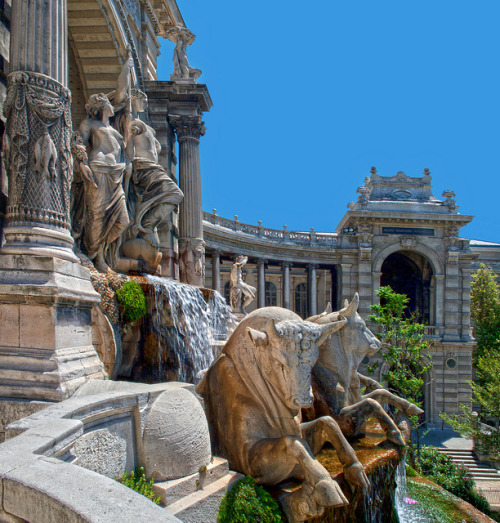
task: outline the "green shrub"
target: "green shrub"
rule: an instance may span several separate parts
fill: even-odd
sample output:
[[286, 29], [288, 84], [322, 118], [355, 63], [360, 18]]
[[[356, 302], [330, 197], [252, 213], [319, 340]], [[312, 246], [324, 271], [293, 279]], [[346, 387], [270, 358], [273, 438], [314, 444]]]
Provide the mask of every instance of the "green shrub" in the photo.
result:
[[146, 299], [143, 291], [140, 285], [136, 282], [132, 280], [128, 280], [116, 293], [117, 300], [124, 306], [124, 318], [126, 321], [133, 322], [145, 315], [146, 311]]
[[143, 467], [137, 467], [134, 472], [128, 474], [124, 473], [121, 478], [114, 478], [119, 482], [142, 495], [159, 505], [161, 504], [161, 496], [156, 497], [152, 489], [153, 479], [147, 480], [144, 469]]
[[436, 447], [428, 446], [422, 446], [420, 451], [416, 456], [415, 463], [415, 467], [419, 473], [429, 478], [442, 487], [463, 500], [468, 502], [481, 511], [489, 515], [491, 513], [489, 504], [485, 498], [474, 490], [474, 481], [468, 469], [464, 466], [455, 464], [449, 456], [439, 451]]
[[236, 483], [232, 489], [223, 497], [217, 516], [219, 523], [281, 523], [283, 520], [281, 511], [277, 503], [266, 490], [256, 484], [255, 480], [248, 476]]

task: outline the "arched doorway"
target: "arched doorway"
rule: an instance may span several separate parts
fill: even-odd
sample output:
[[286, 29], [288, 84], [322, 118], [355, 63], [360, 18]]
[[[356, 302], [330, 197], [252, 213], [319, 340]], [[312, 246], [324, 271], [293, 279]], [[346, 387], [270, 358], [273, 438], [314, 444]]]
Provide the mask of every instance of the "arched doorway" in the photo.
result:
[[428, 324], [432, 324], [433, 316], [431, 295], [432, 289], [433, 270], [429, 261], [419, 253], [410, 251], [399, 251], [389, 255], [382, 264], [381, 273], [381, 286], [385, 286], [389, 285], [396, 292], [402, 294], [406, 294], [410, 300], [408, 306], [408, 311], [412, 313], [417, 313], [421, 322]]

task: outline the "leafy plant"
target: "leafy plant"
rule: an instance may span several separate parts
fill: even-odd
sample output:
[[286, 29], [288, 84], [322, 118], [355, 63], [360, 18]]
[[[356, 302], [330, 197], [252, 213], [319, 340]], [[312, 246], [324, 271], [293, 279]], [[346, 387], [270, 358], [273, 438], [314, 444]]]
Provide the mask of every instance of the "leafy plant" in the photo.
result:
[[282, 513], [277, 503], [265, 489], [257, 485], [253, 478], [247, 476], [236, 483], [232, 489], [224, 496], [220, 505], [217, 517], [219, 523], [281, 523], [283, 520]]
[[[432, 368], [432, 362], [429, 352], [430, 343], [424, 337], [426, 326], [418, 322], [415, 314], [408, 314], [407, 309], [409, 299], [406, 295], [397, 293], [389, 286], [383, 286], [376, 292], [381, 303], [370, 306], [372, 313], [367, 319], [380, 327], [380, 331], [377, 335], [382, 342], [382, 349], [379, 354], [382, 359], [388, 366], [388, 371], [383, 376], [392, 392], [420, 406], [425, 374]], [[418, 416], [411, 416], [411, 422], [414, 428], [418, 425]], [[367, 369], [372, 373], [377, 364]]]
[[436, 483], [458, 497], [468, 502], [486, 514], [490, 514], [490, 507], [486, 499], [474, 490], [474, 480], [466, 467], [460, 465], [456, 465], [448, 455], [441, 452], [435, 447], [429, 446], [422, 446], [419, 453], [415, 459], [415, 468], [421, 474], [428, 477]]
[[124, 311], [124, 318], [126, 321], [133, 322], [144, 316], [146, 312], [146, 299], [143, 291], [140, 285], [136, 282], [132, 280], [128, 280], [119, 290], [116, 291], [116, 296], [119, 302], [123, 305]]
[[147, 480], [144, 469], [143, 467], [137, 467], [134, 471], [129, 474], [125, 473], [119, 478], [114, 478], [119, 482], [151, 500], [155, 503], [159, 505], [161, 504], [161, 497], [154, 494], [152, 487], [153, 483], [153, 479]]
[[498, 277], [491, 268], [481, 264], [479, 270], [472, 275], [471, 290], [471, 319], [473, 323], [474, 330], [474, 334], [477, 344], [475, 350], [475, 356], [480, 357], [492, 350], [499, 354], [500, 352], [500, 288], [497, 282]]

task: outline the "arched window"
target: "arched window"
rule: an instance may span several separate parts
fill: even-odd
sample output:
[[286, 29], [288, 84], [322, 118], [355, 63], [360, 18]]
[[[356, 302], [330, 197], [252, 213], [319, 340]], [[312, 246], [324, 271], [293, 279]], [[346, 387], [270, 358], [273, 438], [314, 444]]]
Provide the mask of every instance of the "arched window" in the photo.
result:
[[299, 283], [295, 288], [295, 312], [304, 319], [307, 314], [307, 287], [306, 283]]
[[382, 265], [381, 286], [389, 285], [395, 292], [407, 295], [410, 300], [408, 304], [408, 312], [413, 313], [417, 313], [419, 321], [424, 323], [431, 324], [432, 318], [431, 306], [432, 302], [431, 293], [432, 289], [431, 287], [433, 271], [429, 261], [420, 254], [416, 252], [406, 251], [398, 251], [388, 256]]
[[223, 291], [223, 295], [225, 299], [227, 304], [230, 305], [230, 281], [227, 281], [224, 285]]
[[265, 281], [265, 306], [277, 306], [277, 289], [275, 283]]

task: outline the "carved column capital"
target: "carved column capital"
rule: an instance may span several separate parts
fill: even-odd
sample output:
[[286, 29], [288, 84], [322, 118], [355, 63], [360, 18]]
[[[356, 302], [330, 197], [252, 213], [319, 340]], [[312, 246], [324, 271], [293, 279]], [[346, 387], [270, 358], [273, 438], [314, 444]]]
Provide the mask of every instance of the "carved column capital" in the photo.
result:
[[187, 140], [194, 140], [199, 143], [199, 138], [205, 134], [206, 128], [199, 115], [190, 116], [186, 115], [169, 115], [169, 124], [174, 128], [179, 142]]

